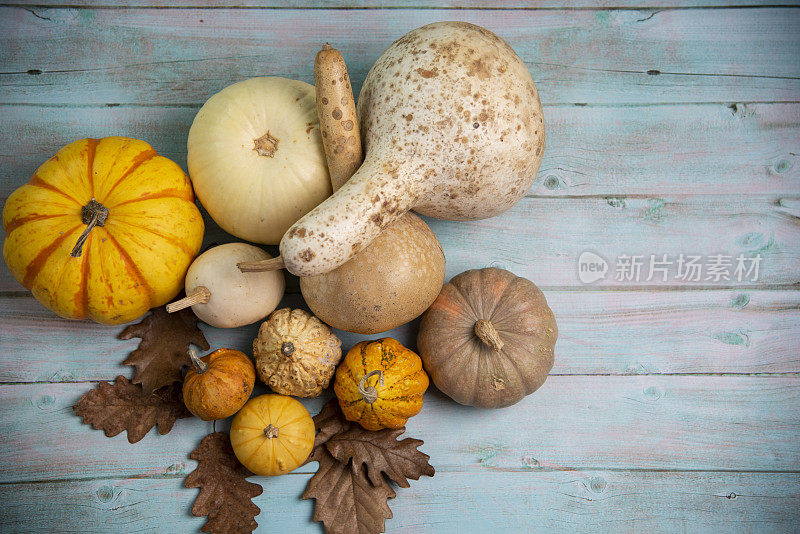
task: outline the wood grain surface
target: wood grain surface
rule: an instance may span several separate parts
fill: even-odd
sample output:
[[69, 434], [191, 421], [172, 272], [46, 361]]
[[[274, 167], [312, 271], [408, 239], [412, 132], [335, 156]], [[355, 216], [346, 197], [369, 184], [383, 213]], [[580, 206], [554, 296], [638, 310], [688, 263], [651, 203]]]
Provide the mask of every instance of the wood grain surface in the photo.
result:
[[[742, 9], [616, 10], [576, 9], [523, 10], [343, 9], [305, 11], [292, 9], [29, 9], [9, 6], [0, 12], [0, 46], [8, 52], [0, 79], [0, 103], [66, 104], [111, 103], [146, 105], [199, 103], [232, 82], [251, 76], [276, 75], [313, 82], [313, 62], [317, 50], [326, 41], [334, 43], [346, 59], [354, 88], [357, 92], [371, 64], [386, 47], [410, 29], [440, 20], [462, 20], [486, 26], [507, 40], [531, 70], [544, 103], [638, 103], [795, 101], [800, 85], [800, 20], [792, 8]], [[38, 46], [27, 46], [33, 38]]]
[[[550, 376], [541, 389], [510, 409], [491, 411], [458, 405], [437, 391], [426, 393], [425, 409], [407, 423], [408, 435], [422, 438], [437, 472], [471, 470], [587, 469], [631, 469], [793, 471], [800, 459], [797, 443], [800, 438], [800, 383], [793, 377], [756, 377], [652, 376]], [[0, 417], [4, 432], [0, 454], [0, 482], [86, 478], [88, 467], [93, 477], [155, 476], [171, 469], [173, 464], [183, 461], [200, 436], [211, 431], [211, 423], [192, 418], [177, 421], [171, 433], [161, 436], [155, 431], [136, 444], [129, 444], [124, 434], [108, 439], [102, 431], [92, 429], [71, 413], [73, 404], [92, 385], [85, 383], [7, 385], [0, 389], [0, 399], [6, 408]], [[317, 412], [325, 399], [302, 400], [313, 414]], [[297, 472], [312, 472], [312, 466], [304, 466]], [[767, 423], [770, 432], [756, 431]]]
[[[388, 532], [440, 533], [445, 532], [568, 532], [582, 533], [629, 531], [791, 531], [796, 525], [799, 475], [795, 473], [767, 473], [577, 470], [544, 470], [520, 472], [496, 471], [479, 475], [474, 472], [437, 472], [435, 478], [417, 481], [390, 502], [394, 518], [387, 522]], [[36, 533], [43, 531], [86, 532], [175, 532], [198, 531], [205, 520], [189, 515], [190, 499], [197, 490], [183, 489], [183, 473], [192, 469], [192, 465], [179, 465], [174, 473], [152, 478], [122, 478], [26, 483], [0, 486], [0, 497], [4, 502], [4, 524], [15, 532]], [[318, 530], [308, 526], [313, 512], [311, 501], [299, 501], [310, 474], [291, 474], [262, 481], [264, 493], [253, 501], [262, 509], [256, 519], [264, 532], [300, 533]], [[505, 499], [509, 486], [521, 495], [514, 500]], [[34, 525], [28, 520], [33, 515], [43, 518]], [[520, 525], [521, 508], [525, 510], [525, 524]], [[478, 479], [482, 491], [474, 490]]]
[[[62, 5], [23, 0], [0, 5], [0, 203], [63, 145], [78, 138], [123, 135], [141, 138], [185, 168], [187, 131], [202, 102], [228, 84], [252, 76], [275, 75], [312, 81], [314, 53], [327, 40], [344, 53], [356, 91], [376, 58], [394, 40], [415, 27], [439, 20], [464, 20], [483, 25], [507, 40], [530, 68], [544, 104], [548, 143], [541, 169], [526, 198], [503, 216], [467, 224], [427, 219], [445, 248], [448, 278], [468, 268], [500, 265], [542, 286], [559, 326], [555, 368], [542, 389], [513, 407], [493, 412], [459, 406], [431, 387], [422, 412], [408, 423], [408, 435], [422, 439], [437, 473], [397, 492], [387, 532], [791, 532], [800, 524], [800, 36], [800, 10], [793, 1], [717, 0], [434, 0], [294, 0], [287, 2], [248, 0], [83, 0]], [[121, 362], [137, 343], [115, 338], [121, 328], [59, 319], [29, 296], [2, 265], [0, 273], [0, 532], [192, 532], [204, 523], [189, 512], [198, 490], [183, 488], [183, 477], [197, 465], [187, 456], [214, 426], [196, 419], [180, 419], [167, 436], [153, 431], [133, 446], [121, 435], [109, 439], [74, 416], [71, 406], [98, 381], [132, 373]], [[615, 259], [625, 255], [742, 255], [762, 257], [758, 280], [686, 281], [674, 277], [616, 281]], [[316, 463], [281, 478], [252, 478], [264, 486], [258, 532], [322, 532], [312, 520], [313, 504], [299, 498]], [[202, 326], [213, 348], [230, 347], [249, 352], [258, 324], [230, 331]], [[609, 262], [606, 278], [585, 285], [578, 277], [578, 257], [589, 250]], [[380, 336], [390, 335], [414, 347], [417, 321]], [[206, 244], [234, 241], [207, 217]], [[303, 306], [296, 279], [290, 276], [283, 306]], [[346, 349], [366, 337], [337, 331]], [[314, 414], [326, 397], [303, 401]]]

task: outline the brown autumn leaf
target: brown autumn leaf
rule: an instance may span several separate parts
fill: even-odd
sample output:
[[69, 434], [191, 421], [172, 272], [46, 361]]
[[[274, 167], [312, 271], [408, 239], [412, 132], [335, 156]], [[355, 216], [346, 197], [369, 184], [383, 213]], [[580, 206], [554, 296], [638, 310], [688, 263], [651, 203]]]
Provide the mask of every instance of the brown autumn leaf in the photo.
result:
[[260, 513], [260, 508], [253, 503], [252, 499], [262, 494], [263, 490], [260, 485], [246, 481], [246, 477], [253, 475], [239, 463], [233, 451], [228, 432], [214, 432], [204, 437], [196, 449], [190, 454], [190, 458], [199, 462], [197, 468], [186, 477], [185, 487], [190, 488], [200, 487], [200, 491], [191, 510], [194, 516], [208, 516], [208, 520], [202, 527], [201, 531], [225, 534], [251, 532], [258, 527], [255, 517]]
[[302, 494], [303, 499], [316, 499], [313, 520], [323, 522], [327, 534], [369, 534], [385, 531], [385, 519], [392, 519], [392, 513], [387, 503], [387, 499], [395, 497], [395, 493], [382, 476], [382, 483], [376, 486], [366, 477], [362, 468], [353, 468], [352, 463], [341, 463], [332, 456], [324, 446], [319, 446], [315, 458], [319, 463], [319, 468], [309, 482], [306, 491]]
[[352, 462], [353, 469], [366, 468], [367, 475], [372, 483], [377, 486], [383, 482], [382, 472], [399, 486], [405, 488], [410, 486], [407, 478], [418, 480], [422, 475], [433, 476], [435, 471], [428, 461], [430, 457], [416, 449], [423, 444], [422, 440], [407, 437], [400, 442], [397, 438], [405, 431], [405, 427], [375, 431], [366, 430], [356, 424], [350, 429], [333, 436], [324, 444], [332, 456], [342, 463]]
[[423, 475], [433, 476], [435, 470], [428, 462], [429, 457], [417, 450], [423, 441], [410, 438], [398, 441], [397, 437], [404, 432], [404, 428], [394, 430], [368, 431], [345, 419], [338, 405], [338, 401], [334, 398], [326, 404], [314, 418], [317, 433], [313, 451], [307, 462], [315, 461], [319, 462], [318, 470], [309, 482], [302, 499], [316, 499], [314, 521], [323, 521], [327, 533], [340, 534], [364, 534], [385, 531], [385, 520], [393, 517], [386, 501], [396, 495], [383, 473], [404, 488], [409, 486], [407, 478], [417, 479]]
[[345, 419], [342, 413], [337, 399], [333, 398], [327, 403], [323, 407], [319, 413], [313, 417], [313, 419], [317, 432], [314, 444], [314, 449], [325, 443], [332, 437], [337, 434], [344, 432], [357, 425]]
[[171, 314], [166, 312], [165, 307], [153, 308], [148, 315], [138, 323], [125, 328], [118, 338], [127, 340], [137, 336], [142, 339], [137, 349], [133, 351], [123, 363], [135, 367], [136, 371], [132, 383], [141, 384], [144, 391], [149, 392], [182, 380], [182, 368], [191, 364], [188, 353], [189, 345], [194, 344], [205, 350], [209, 350], [209, 345], [202, 332], [197, 325], [198, 319], [189, 308]]
[[84, 394], [73, 408], [75, 412], [87, 424], [91, 424], [95, 429], [104, 430], [106, 436], [113, 437], [126, 430], [128, 441], [133, 444], [141, 440], [156, 424], [161, 435], [169, 432], [178, 418], [188, 417], [192, 415], [186, 408], [181, 397], [181, 388], [179, 384], [172, 384], [151, 393], [145, 393], [140, 385], [134, 384], [122, 376], [118, 376], [114, 383], [100, 382], [97, 387]]

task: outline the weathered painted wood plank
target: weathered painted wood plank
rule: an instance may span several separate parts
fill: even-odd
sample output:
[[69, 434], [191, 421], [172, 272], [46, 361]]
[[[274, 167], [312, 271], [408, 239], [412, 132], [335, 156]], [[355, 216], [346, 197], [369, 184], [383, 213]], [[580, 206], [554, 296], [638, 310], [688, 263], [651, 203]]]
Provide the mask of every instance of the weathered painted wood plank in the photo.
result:
[[[516, 532], [523, 525], [526, 532], [570, 531], [586, 533], [653, 530], [696, 531], [723, 529], [727, 532], [758, 530], [792, 531], [800, 519], [800, 475], [793, 473], [768, 473], [591, 471], [514, 472], [497, 471], [483, 474], [478, 487], [472, 472], [437, 472], [434, 478], [411, 482], [411, 488], [398, 490], [398, 496], [390, 502], [394, 517], [386, 523], [387, 532]], [[118, 479], [0, 485], [0, 497], [4, 504], [0, 527], [15, 532], [79, 532], [140, 531], [181, 532], [198, 531], [206, 518], [194, 518], [189, 511], [198, 490], [183, 488], [183, 478], [139, 479]], [[270, 478], [253, 477], [265, 491], [253, 501], [261, 508], [256, 532], [318, 532], [321, 527], [311, 521], [313, 502], [300, 500], [310, 474]]]
[[[602, 107], [546, 106], [545, 111], [547, 126], [547, 146], [539, 174], [529, 194], [542, 196], [633, 195], [738, 194], [746, 193], [800, 195], [800, 104], [710, 104], [664, 106]], [[0, 180], [0, 200], [27, 180], [40, 164], [65, 144], [78, 138], [122, 135], [145, 139], [160, 152], [186, 167], [186, 138], [197, 107], [159, 108], [122, 107], [68, 108], [33, 108], [26, 106], [0, 106], [0, 131], [15, 132], [0, 147], [0, 162], [4, 170]]]
[[[722, 105], [606, 108], [560, 107], [548, 108], [552, 121], [549, 148], [531, 195], [558, 198], [529, 198], [501, 217], [472, 223], [431, 222], [446, 250], [450, 276], [465, 269], [498, 262], [546, 286], [578, 285], [577, 259], [584, 250], [593, 250], [612, 262], [620, 254], [716, 254], [763, 253], [761, 284], [796, 284], [796, 268], [800, 235], [797, 231], [800, 162], [797, 154], [799, 105], [759, 105], [738, 106], [736, 112]], [[185, 165], [185, 137], [194, 114], [194, 108], [31, 108], [23, 106], [4, 106], [0, 115], [0, 127], [16, 133], [0, 151], [0, 162], [6, 171], [0, 179], [0, 200], [25, 181], [39, 164], [64, 144], [79, 137], [120, 134], [148, 139], [159, 151]], [[4, 265], [0, 269], [0, 291], [20, 290]], [[209, 223], [206, 243], [228, 241], [233, 239]], [[514, 240], [496, 240], [499, 228], [518, 234]], [[669, 279], [665, 282], [651, 280], [647, 285], [679, 285], [683, 282]], [[721, 190], [734, 196], [693, 196]], [[619, 135], [607, 136], [608, 125], [613, 125]], [[604, 196], [570, 200], [573, 195]], [[771, 196], [741, 196], [753, 192]], [[610, 275], [603, 285], [615, 282]]]
[[[578, 258], [586, 251], [597, 253], [609, 263], [608, 273], [595, 285], [633, 287], [639, 285], [668, 287], [697, 285], [752, 287], [763, 285], [786, 285], [800, 282], [797, 266], [800, 256], [800, 201], [794, 198], [766, 198], [755, 196], [711, 196], [707, 197], [570, 199], [526, 198], [509, 211], [495, 218], [465, 223], [426, 219], [442, 242], [448, 260], [447, 275], [451, 276], [469, 267], [481, 267], [487, 264], [504, 267], [545, 287], [573, 287], [582, 285], [578, 277]], [[715, 280], [707, 268], [713, 255], [731, 256], [733, 264], [739, 255], [761, 257], [758, 280], [747, 277]], [[704, 265], [699, 282], [677, 278], [679, 255], [701, 255]], [[633, 273], [633, 281], [617, 278], [617, 268], [626, 254], [643, 263], [640, 274]], [[671, 262], [665, 275], [649, 272], [651, 257], [657, 262], [664, 256]]]
[[[800, 458], [800, 377], [629, 376], [625, 377], [551, 376], [540, 390], [512, 408], [490, 411], [460, 406], [433, 389], [426, 394], [425, 409], [408, 423], [408, 434], [425, 440], [425, 449], [439, 472], [550, 469], [659, 469], [776, 471], [796, 470]], [[130, 445], [122, 434], [112, 439], [80, 422], [70, 408], [91, 383], [3, 385], [0, 389], [0, 400], [4, 408], [0, 416], [0, 482], [85, 478], [89, 472], [92, 477], [158, 476], [174, 471], [186, 463], [186, 456], [212, 425], [195, 419], [179, 420], [170, 434], [159, 437], [154, 431], [138, 444]], [[323, 399], [303, 400], [315, 414]]]
[[[766, 3], [755, 0], [562, 0], [367, 0], [290, 0], [286, 1], [272, 0], [215, 0], [207, 2], [196, 0], [84, 0], [68, 4], [72, 7], [96, 8], [101, 7], [128, 7], [133, 8], [148, 7], [171, 8], [289, 8], [310, 9], [329, 8], [372, 9], [429, 9], [433, 8], [454, 9], [472, 8], [489, 9], [512, 9], [527, 10], [588, 8], [595, 9], [637, 8], [642, 9], [656, 8], [661, 9], [724, 7], [761, 7]], [[37, 12], [42, 4], [42, 0], [17, 0], [12, 4], [20, 6], [29, 6]], [[796, 6], [794, 0], [769, 0], [768, 6]]]
[[[800, 344], [800, 291], [719, 291], [547, 291], [546, 297], [557, 318], [560, 331], [553, 374], [610, 374], [791, 373], [800, 373], [797, 349]], [[139, 340], [122, 341], [115, 338], [122, 327], [106, 327], [85, 321], [68, 321], [57, 317], [30, 298], [0, 299], [0, 321], [4, 325], [0, 340], [0, 382], [67, 382], [108, 379], [120, 374], [131, 377], [131, 368], [121, 363]], [[252, 342], [259, 324], [235, 329], [220, 329], [202, 326], [212, 348], [230, 347], [252, 355]], [[413, 323], [380, 335], [366, 336], [337, 331], [345, 350], [362, 340], [393, 336], [412, 349], [416, 346], [417, 322]], [[297, 294], [286, 296], [281, 306], [303, 307], [302, 298]]]
[[414, 27], [441, 20], [463, 20], [483, 25], [503, 36], [529, 65], [544, 103], [615, 103], [768, 101], [796, 101], [800, 82], [800, 12], [793, 9], [594, 10], [552, 10], [530, 11], [500, 10], [298, 10], [35, 9], [5, 7], [0, 16], [0, 47], [4, 57], [0, 77], [0, 103], [125, 103], [148, 104], [201, 103], [218, 90], [236, 80], [257, 75], [277, 75], [313, 81], [313, 57], [322, 42], [334, 43], [347, 58], [356, 91], [376, 57], [393, 41]]
[[[756, 289], [800, 284], [797, 266], [800, 259], [800, 197], [725, 196], [693, 197], [525, 198], [506, 214], [480, 221], [444, 221], [425, 218], [440, 240], [447, 258], [447, 278], [468, 269], [489, 266], [503, 267], [529, 279], [544, 288], [568, 288], [587, 287], [579, 278], [579, 260], [586, 251], [598, 254], [608, 265], [605, 277], [594, 282], [594, 286], [631, 288], [726, 287]], [[682, 253], [685, 261], [691, 256], [699, 256], [700, 278], [679, 276], [678, 259]], [[0, 291], [20, 291], [21, 287], [10, 275], [4, 263], [0, 268]], [[214, 225], [206, 228], [205, 243], [230, 241], [231, 237]], [[719, 278], [709, 268], [720, 255], [723, 263]], [[627, 276], [623, 262], [634, 262], [640, 266]], [[668, 263], [662, 275], [658, 264], [665, 256]], [[757, 261], [758, 271], [749, 271]], [[740, 254], [742, 270], [737, 274]], [[650, 262], [655, 262], [651, 277]]]

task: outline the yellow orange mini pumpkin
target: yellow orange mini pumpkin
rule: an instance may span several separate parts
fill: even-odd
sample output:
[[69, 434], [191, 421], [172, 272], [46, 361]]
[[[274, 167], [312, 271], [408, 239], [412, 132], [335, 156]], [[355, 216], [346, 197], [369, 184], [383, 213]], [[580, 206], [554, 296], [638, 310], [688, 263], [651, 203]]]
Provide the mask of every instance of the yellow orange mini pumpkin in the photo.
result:
[[256, 373], [252, 361], [243, 353], [235, 349], [221, 348], [199, 359], [191, 348], [189, 353], [193, 367], [185, 375], [182, 390], [184, 403], [192, 414], [206, 421], [224, 419], [238, 412], [250, 397], [255, 383]]
[[301, 465], [308, 457], [312, 450], [315, 439], [315, 425], [307, 409], [298, 401], [292, 397], [273, 394], [265, 394], [249, 400], [233, 419], [230, 432], [230, 437], [233, 450], [240, 463], [256, 475], [269, 476], [282, 475], [292, 471]]
[[174, 298], [181, 289], [187, 268], [200, 249], [204, 227], [189, 180], [177, 164], [159, 155], [146, 142], [122, 137], [77, 140], [60, 150], [37, 170], [29, 182], [12, 193], [4, 205], [3, 222], [6, 234], [2, 253], [12, 275], [44, 305], [62, 317], [74, 319], [90, 318], [102, 324], [122, 324], [143, 315], [148, 309], [162, 305]]
[[347, 419], [358, 423], [367, 430], [376, 430], [403, 427], [409, 418], [419, 413], [423, 404], [423, 395], [429, 384], [428, 376], [423, 369], [422, 362], [418, 355], [391, 338], [385, 338], [375, 341], [366, 341], [356, 344], [347, 354], [336, 372], [334, 390], [344, 415]]

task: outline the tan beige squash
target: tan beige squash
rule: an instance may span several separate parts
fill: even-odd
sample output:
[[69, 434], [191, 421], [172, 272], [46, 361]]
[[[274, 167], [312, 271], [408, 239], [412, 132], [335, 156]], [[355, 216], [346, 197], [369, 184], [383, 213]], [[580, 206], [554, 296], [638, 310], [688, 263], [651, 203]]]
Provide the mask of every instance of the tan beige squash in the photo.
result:
[[459, 403], [486, 408], [500, 408], [514, 404], [535, 391], [544, 383], [554, 363], [554, 348], [558, 334], [555, 319], [542, 292], [530, 281], [503, 269], [486, 268], [462, 272], [446, 284], [430, 309], [423, 315], [418, 336], [418, 349], [426, 370], [437, 387]]
[[228, 243], [211, 248], [196, 258], [187, 271], [185, 282], [186, 297], [167, 305], [167, 312], [172, 313], [191, 306], [198, 318], [212, 326], [220, 328], [233, 328], [251, 324], [264, 318], [272, 312], [280, 302], [284, 294], [285, 284], [283, 273], [279, 271], [244, 273], [237, 268], [238, 263], [244, 261], [255, 261], [269, 259], [270, 255], [259, 248], [245, 243]]
[[260, 327], [258, 336], [253, 343], [253, 347], [256, 369], [261, 380], [277, 393], [302, 397], [316, 397], [327, 387], [342, 356], [340, 339], [332, 333], [330, 328], [305, 310], [284, 308], [275, 311]]

